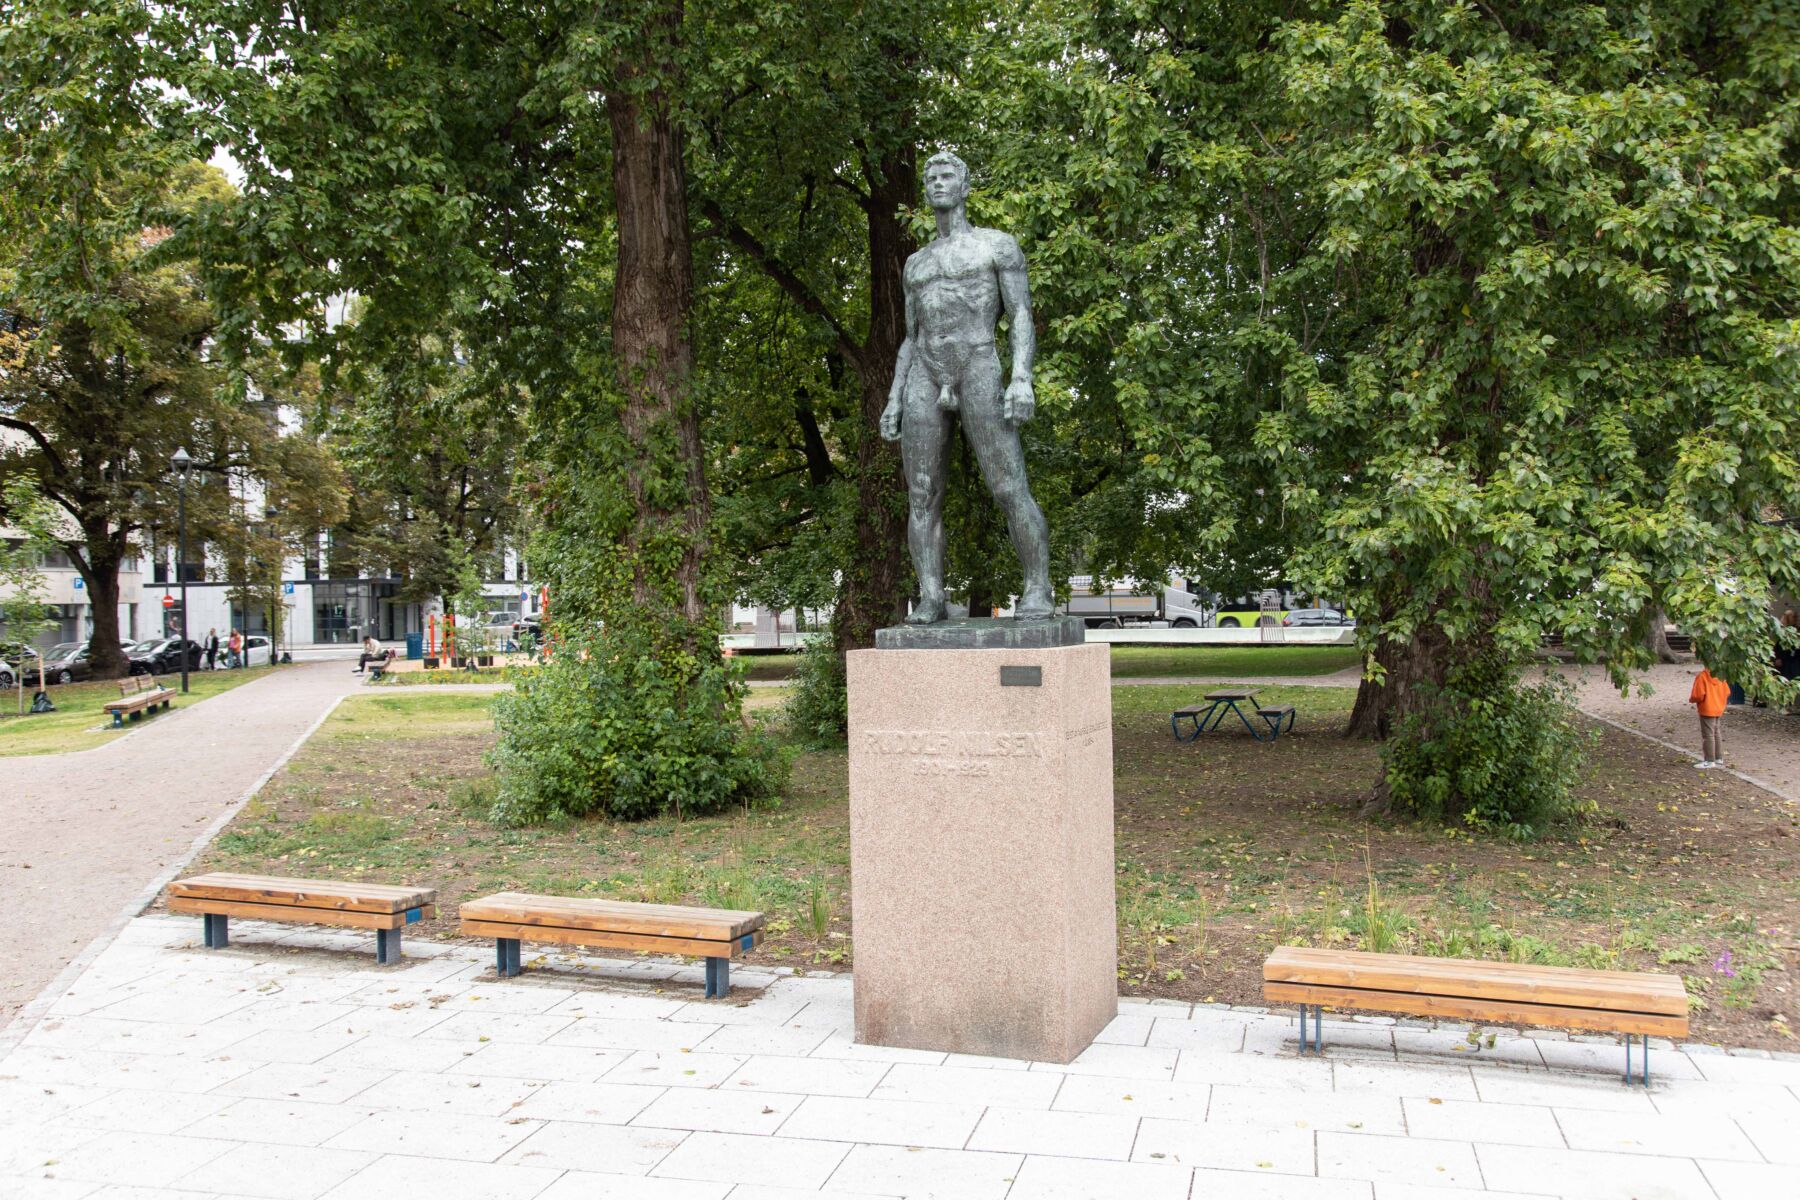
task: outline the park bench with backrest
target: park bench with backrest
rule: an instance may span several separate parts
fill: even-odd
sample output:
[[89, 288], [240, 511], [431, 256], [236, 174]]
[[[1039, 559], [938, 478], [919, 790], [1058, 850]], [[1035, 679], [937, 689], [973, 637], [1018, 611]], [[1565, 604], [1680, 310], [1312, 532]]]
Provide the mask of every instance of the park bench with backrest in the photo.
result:
[[135, 721], [145, 712], [152, 712], [160, 706], [166, 709], [177, 693], [172, 689], [161, 686], [152, 675], [134, 675], [118, 680], [120, 699], [103, 705], [104, 710], [112, 716], [114, 729], [122, 727], [126, 716]]
[[571, 898], [502, 892], [460, 905], [461, 934], [496, 939], [496, 970], [501, 977], [520, 974], [520, 941], [550, 942], [702, 957], [706, 960], [706, 997], [723, 997], [729, 993], [729, 960], [742, 956], [763, 940], [764, 913], [687, 907], [589, 898]]
[[169, 911], [203, 916], [205, 946], [220, 949], [228, 944], [228, 921], [232, 915], [268, 921], [331, 925], [374, 930], [377, 936], [377, 958], [382, 965], [401, 961], [401, 932], [404, 926], [435, 915], [435, 889], [221, 873], [214, 873], [176, 881], [168, 889]]
[[[1688, 1000], [1682, 980], [1676, 975], [1578, 969], [1284, 946], [1276, 948], [1264, 964], [1264, 999], [1300, 1005], [1301, 1052], [1322, 1050], [1322, 1007], [1623, 1033], [1626, 1039], [1626, 1082], [1632, 1079], [1631, 1048], [1634, 1037], [1643, 1044], [1642, 1081], [1648, 1086], [1648, 1036], [1684, 1038], [1688, 1035]], [[1312, 1036], [1306, 1032], [1309, 1006], [1314, 1020]]]

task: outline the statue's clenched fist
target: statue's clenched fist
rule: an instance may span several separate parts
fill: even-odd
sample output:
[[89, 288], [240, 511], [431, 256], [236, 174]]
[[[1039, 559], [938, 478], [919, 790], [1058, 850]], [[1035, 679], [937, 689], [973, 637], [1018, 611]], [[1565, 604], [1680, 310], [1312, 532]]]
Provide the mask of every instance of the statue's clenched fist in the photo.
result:
[[1007, 423], [1017, 426], [1029, 421], [1035, 413], [1035, 397], [1031, 381], [1015, 378], [1009, 385], [1004, 395], [1002, 414]]

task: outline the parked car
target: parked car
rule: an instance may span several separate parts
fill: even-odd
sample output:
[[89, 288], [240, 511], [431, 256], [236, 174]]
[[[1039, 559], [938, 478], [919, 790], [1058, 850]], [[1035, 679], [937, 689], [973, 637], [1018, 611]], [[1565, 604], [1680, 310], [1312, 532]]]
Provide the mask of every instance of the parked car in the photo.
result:
[[43, 656], [43, 672], [51, 682], [64, 684], [92, 679], [93, 669], [89, 654], [88, 642], [59, 643]]
[[245, 648], [244, 653], [246, 666], [271, 665], [273, 661], [272, 645], [269, 638], [263, 635], [247, 635], [245, 639]]
[[204, 656], [203, 648], [192, 639], [166, 638], [138, 643], [129, 653], [130, 673], [134, 675], [177, 673], [181, 670], [181, 648], [185, 642], [188, 658], [188, 670], [194, 671], [199, 669]]
[[1304, 608], [1290, 610], [1281, 623], [1285, 626], [1353, 626], [1357, 623], [1338, 610], [1326, 608]]
[[[24, 651], [26, 682], [34, 686], [41, 686], [41, 672], [39, 668], [41, 656], [35, 648], [26, 647]], [[14, 662], [0, 660], [0, 690], [17, 687], [19, 669]]]

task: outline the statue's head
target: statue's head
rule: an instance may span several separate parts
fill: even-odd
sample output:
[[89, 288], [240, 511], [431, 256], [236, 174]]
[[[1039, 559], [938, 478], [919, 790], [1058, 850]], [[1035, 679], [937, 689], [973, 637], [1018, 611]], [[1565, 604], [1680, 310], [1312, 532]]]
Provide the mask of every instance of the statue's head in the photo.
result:
[[929, 157], [924, 166], [923, 175], [925, 196], [929, 205], [936, 210], [952, 209], [964, 203], [969, 193], [968, 167], [960, 157], [950, 151], [941, 151]]

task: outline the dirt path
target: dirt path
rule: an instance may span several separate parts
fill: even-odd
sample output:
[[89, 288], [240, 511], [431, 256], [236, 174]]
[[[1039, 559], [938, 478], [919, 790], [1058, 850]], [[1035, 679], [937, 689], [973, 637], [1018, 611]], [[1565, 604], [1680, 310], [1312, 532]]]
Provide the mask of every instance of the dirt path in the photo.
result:
[[[1578, 706], [1585, 712], [1697, 758], [1699, 745], [1699, 730], [1693, 707], [1687, 702], [1691, 685], [1701, 666], [1696, 662], [1656, 666], [1644, 678], [1652, 693], [1641, 696], [1635, 683], [1630, 697], [1622, 697], [1600, 668], [1563, 666], [1555, 669], [1576, 685]], [[1724, 758], [1735, 775], [1793, 802], [1800, 803], [1800, 716], [1786, 716], [1777, 709], [1732, 704], [1723, 719], [1721, 741]]]
[[194, 842], [274, 769], [336, 701], [362, 682], [340, 662], [305, 663], [184, 708], [181, 701], [128, 736], [88, 752], [0, 759], [0, 907], [14, 933], [0, 948], [0, 1029], [97, 937], [124, 919], [127, 908], [172, 865], [185, 861]]

